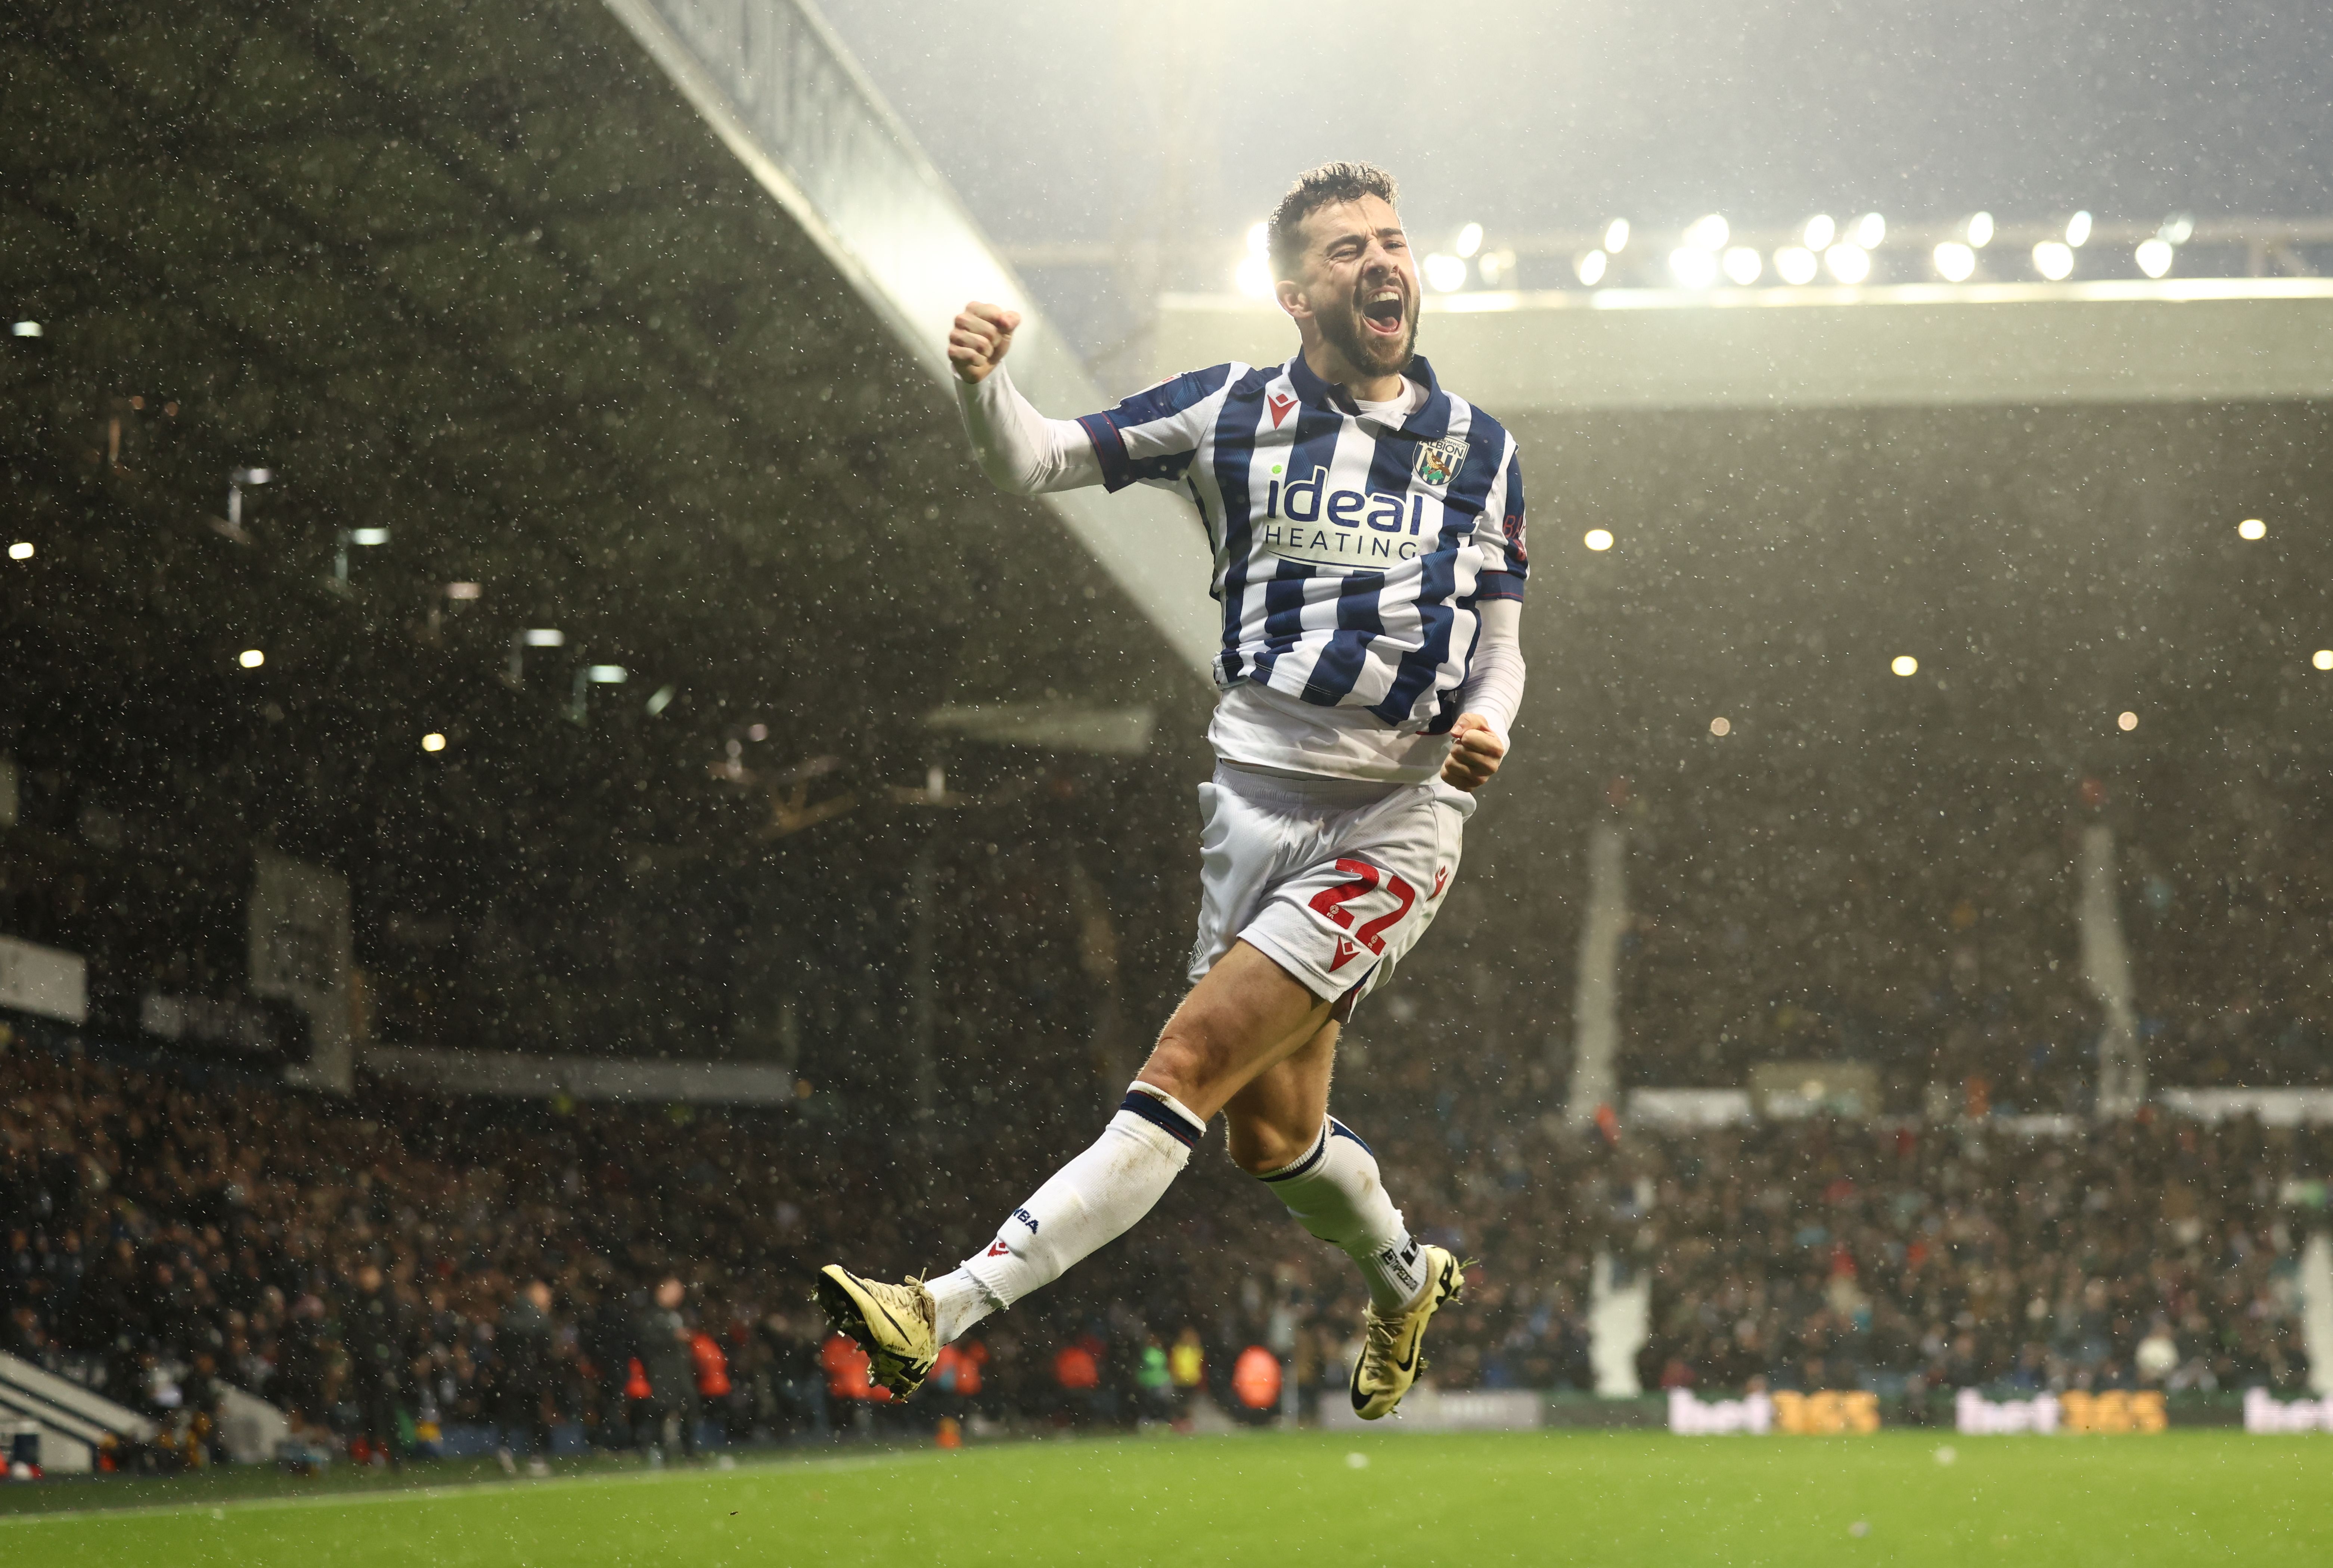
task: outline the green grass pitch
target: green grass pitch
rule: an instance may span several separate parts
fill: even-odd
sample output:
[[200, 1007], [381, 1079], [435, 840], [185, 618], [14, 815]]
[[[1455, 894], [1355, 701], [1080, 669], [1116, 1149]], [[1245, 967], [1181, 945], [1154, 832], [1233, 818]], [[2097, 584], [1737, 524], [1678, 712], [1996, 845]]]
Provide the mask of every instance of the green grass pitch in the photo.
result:
[[[394, 1484], [238, 1476], [0, 1489], [0, 1562], [43, 1564], [296, 1565], [514, 1568], [663, 1564], [718, 1568], [840, 1564], [1387, 1564], [1776, 1565], [2233, 1563], [2253, 1568], [2333, 1563], [2333, 1438], [2177, 1430], [2156, 1437], [1966, 1438], [1902, 1431], [1859, 1438], [1680, 1438], [1659, 1433], [1272, 1435], [1071, 1441], [745, 1461], [734, 1468], [648, 1471], [595, 1462], [537, 1481], [477, 1478], [446, 1485], [444, 1467]], [[90, 1512], [92, 1497], [137, 1506]]]

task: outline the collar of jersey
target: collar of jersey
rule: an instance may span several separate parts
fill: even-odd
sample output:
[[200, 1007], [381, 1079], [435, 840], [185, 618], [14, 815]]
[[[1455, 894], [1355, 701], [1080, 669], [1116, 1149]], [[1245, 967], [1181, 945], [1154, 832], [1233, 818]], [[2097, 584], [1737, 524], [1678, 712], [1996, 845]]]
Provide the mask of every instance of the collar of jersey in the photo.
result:
[[[1443, 392], [1429, 361], [1421, 354], [1414, 354], [1402, 373], [1423, 383], [1429, 395], [1401, 426], [1397, 433], [1424, 441], [1439, 440], [1447, 434], [1450, 419], [1450, 398]], [[1282, 367], [1302, 405], [1323, 411], [1352, 415], [1353, 409], [1339, 385], [1327, 382], [1311, 370], [1301, 352]]]

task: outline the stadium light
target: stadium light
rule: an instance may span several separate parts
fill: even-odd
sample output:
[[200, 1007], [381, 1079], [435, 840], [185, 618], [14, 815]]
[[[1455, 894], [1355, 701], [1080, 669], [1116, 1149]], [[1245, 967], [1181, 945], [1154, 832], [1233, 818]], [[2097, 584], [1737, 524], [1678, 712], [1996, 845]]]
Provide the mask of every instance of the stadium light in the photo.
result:
[[1576, 259], [1574, 265], [1575, 274], [1582, 284], [1591, 288], [1600, 284], [1607, 274], [1609, 257], [1605, 250], [1599, 249], [1589, 251]]
[[660, 715], [669, 705], [677, 694], [677, 687], [668, 684], [659, 688], [648, 700], [644, 707], [648, 716], [654, 717]]
[[2160, 237], [2153, 237], [2140, 243], [2136, 248], [2135, 256], [2136, 264], [2144, 274], [2152, 279], [2159, 279], [2165, 275], [2171, 267], [2175, 255], [2174, 245]]
[[1440, 293], [1455, 292], [1464, 286], [1468, 273], [1464, 258], [1435, 252], [1425, 257], [1424, 269], [1427, 284]]
[[1246, 253], [1235, 269], [1234, 283], [1239, 292], [1251, 297], [1269, 297], [1272, 292], [1270, 262], [1268, 253], [1268, 225], [1259, 222], [1251, 226], [1246, 234]]
[[1825, 263], [1834, 278], [1841, 284], [1851, 285], [1859, 284], [1867, 280], [1871, 268], [1868, 252], [1859, 245], [1843, 242], [1830, 246], [1824, 254]]
[[356, 546], [371, 547], [386, 545], [389, 541], [389, 530], [385, 527], [360, 527], [349, 531], [349, 542]]
[[435, 753], [445, 749], [447, 738], [441, 733], [433, 732], [423, 736], [421, 742], [422, 748], [427, 752]]
[[2194, 222], [2191, 215], [2177, 214], [2167, 219], [2157, 231], [2157, 237], [2175, 246], [2184, 245], [2193, 237]]
[[1739, 286], [1747, 286], [1756, 282], [1762, 272], [1762, 257], [1753, 247], [1737, 246], [1727, 249], [1723, 259], [1723, 270], [1730, 280]]
[[1935, 245], [1933, 256], [1935, 271], [1946, 280], [1954, 283], [1963, 282], [1973, 275], [1976, 259], [1974, 251], [1970, 245], [1957, 242], [1948, 241]]
[[19, 541], [11, 544], [8, 550], [9, 558], [14, 561], [24, 561], [32, 558], [35, 553], [35, 545], [30, 541]]
[[2263, 520], [2257, 518], [2249, 518], [2241, 522], [2238, 530], [2240, 536], [2247, 541], [2257, 541], [2264, 537], [2267, 530]]
[[1687, 245], [1672, 251], [1668, 259], [1671, 272], [1680, 284], [1689, 289], [1705, 288], [1714, 282], [1718, 271], [1718, 261], [1708, 250]]
[[1458, 231], [1454, 246], [1456, 255], [1462, 259], [1471, 259], [1480, 251], [1484, 237], [1483, 226], [1476, 222], [1468, 222]]
[[264, 651], [255, 648], [243, 650], [238, 656], [238, 662], [242, 669], [251, 669], [262, 667], [266, 659]]
[[1981, 211], [1970, 216], [1965, 226], [1965, 241], [1972, 248], [1982, 249], [1989, 244], [1994, 234], [1994, 221], [1990, 212]]
[[236, 538], [242, 538], [242, 492], [245, 486], [264, 486], [271, 483], [274, 476], [272, 469], [261, 467], [244, 467], [230, 470], [226, 523]]
[[1827, 249], [1836, 239], [1838, 231], [1836, 222], [1827, 215], [1819, 214], [1809, 219], [1802, 231], [1801, 243], [1808, 251], [1819, 254]]
[[2086, 244], [2091, 234], [2093, 226], [2093, 216], [2088, 210], [2081, 210], [2073, 215], [2068, 223], [2065, 232], [2065, 242], [2069, 247], [2079, 248]]
[[533, 648], [554, 648], [563, 646], [565, 641], [563, 631], [557, 629], [528, 629], [522, 632], [523, 646]]
[[1730, 226], [1723, 216], [1712, 213], [1695, 221], [1685, 233], [1684, 243], [1686, 246], [1714, 254], [1725, 246], [1730, 236]]
[[595, 684], [623, 684], [629, 679], [629, 671], [623, 667], [612, 665], [596, 664], [589, 667], [589, 678]]
[[1730, 734], [1732, 726], [1730, 721], [1727, 717], [1721, 716], [1713, 718], [1709, 725], [1709, 732], [1713, 736], [1723, 737]]
[[1629, 239], [1631, 231], [1629, 222], [1624, 218], [1616, 218], [1609, 223], [1605, 232], [1603, 249], [1616, 255], [1624, 250]]
[[445, 587], [446, 597], [451, 601], [476, 601], [482, 597], [483, 585], [475, 582], [455, 582], [446, 583]]
[[1610, 531], [1600, 527], [1589, 530], [1583, 536], [1583, 545], [1591, 552], [1608, 552], [1614, 544], [1614, 536]]
[[1898, 677], [1908, 678], [1917, 673], [1919, 663], [1915, 657], [1906, 654], [1896, 656], [1891, 660], [1890, 667], [1893, 673]]
[[1883, 216], [1874, 211], [1865, 215], [1858, 220], [1853, 236], [1856, 243], [1867, 251], [1877, 249], [1884, 241], [1887, 226]]
[[1788, 284], [1802, 285], [1812, 281], [1817, 274], [1819, 264], [1815, 252], [1803, 246], [1794, 245], [1779, 248], [1773, 257], [1776, 274]]
[[2031, 255], [2035, 269], [2049, 281], [2062, 281], [2070, 275], [2074, 266], [2073, 249], [2066, 244], [2057, 241], [2043, 241], [2034, 245]]
[[2138, 717], [2135, 712], [2127, 710], [2118, 715], [2116, 721], [2118, 729], [2127, 733], [2135, 730], [2138, 723]]
[[40, 322], [33, 320], [18, 320], [12, 324], [12, 335], [20, 338], [41, 338], [43, 334], [43, 325]]
[[2319, 649], [2312, 656], [2311, 663], [2317, 670], [2325, 671], [2333, 670], [2333, 649]]

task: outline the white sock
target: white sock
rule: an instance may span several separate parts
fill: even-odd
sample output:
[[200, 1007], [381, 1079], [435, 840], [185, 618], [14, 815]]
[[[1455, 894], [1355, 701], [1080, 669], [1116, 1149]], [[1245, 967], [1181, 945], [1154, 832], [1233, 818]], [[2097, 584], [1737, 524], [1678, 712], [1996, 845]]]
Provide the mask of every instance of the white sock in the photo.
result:
[[987, 1248], [948, 1275], [929, 1283], [938, 1307], [937, 1334], [946, 1343], [996, 1309], [1008, 1307], [1129, 1228], [1153, 1207], [1185, 1166], [1205, 1124], [1170, 1096], [1138, 1082], [1094, 1144], [1068, 1162], [1008, 1219]]
[[1407, 1308], [1426, 1287], [1419, 1250], [1386, 1192], [1375, 1156], [1356, 1135], [1331, 1116], [1308, 1152], [1286, 1167], [1260, 1175], [1309, 1233], [1344, 1250], [1360, 1266], [1373, 1306], [1382, 1314]]

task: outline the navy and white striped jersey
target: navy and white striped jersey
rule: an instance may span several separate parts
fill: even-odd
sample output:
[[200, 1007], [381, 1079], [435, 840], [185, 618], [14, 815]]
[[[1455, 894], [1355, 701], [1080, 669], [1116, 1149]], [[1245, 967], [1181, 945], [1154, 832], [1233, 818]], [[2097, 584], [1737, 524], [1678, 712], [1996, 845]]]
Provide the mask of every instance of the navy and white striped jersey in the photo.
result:
[[1223, 644], [1214, 671], [1222, 688], [1248, 680], [1318, 706], [1364, 708], [1387, 725], [1441, 733], [1453, 724], [1479, 630], [1474, 606], [1483, 598], [1522, 598], [1527, 567], [1518, 443], [1489, 415], [1440, 388], [1426, 360], [1414, 356], [1405, 374], [1426, 388], [1426, 399], [1397, 427], [1379, 422], [1309, 370], [1301, 355], [1276, 368], [1223, 364], [1175, 377], [1081, 420], [1111, 491], [1142, 480], [1183, 492], [1197, 505], [1214, 547], [1213, 593], [1223, 607]]

